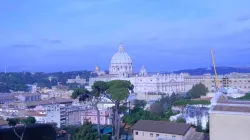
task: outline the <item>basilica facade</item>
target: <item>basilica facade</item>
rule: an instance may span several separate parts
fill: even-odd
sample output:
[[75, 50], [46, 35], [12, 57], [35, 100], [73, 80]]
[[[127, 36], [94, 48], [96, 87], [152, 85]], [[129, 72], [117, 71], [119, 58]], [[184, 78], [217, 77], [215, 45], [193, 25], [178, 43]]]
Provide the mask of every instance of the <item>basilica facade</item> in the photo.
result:
[[114, 55], [111, 60], [110, 66], [109, 69], [109, 73], [107, 74], [100, 71], [99, 66], [97, 70], [96, 68], [96, 72], [99, 76], [98, 77], [90, 78], [89, 81], [89, 87], [90, 87], [97, 81], [104, 81], [106, 82], [114, 80], [127, 80], [131, 82], [134, 86], [134, 91], [136, 94], [137, 99], [148, 100], [157, 99], [163, 96], [170, 95], [174, 92], [176, 93], [185, 92], [190, 90], [185, 88], [185, 82], [183, 74], [158, 74], [160, 73], [149, 75], [151, 74], [148, 74], [146, 69], [143, 65], [139, 73], [134, 73], [133, 70], [133, 62], [131, 57], [125, 51], [122, 45], [120, 45], [118, 51]]

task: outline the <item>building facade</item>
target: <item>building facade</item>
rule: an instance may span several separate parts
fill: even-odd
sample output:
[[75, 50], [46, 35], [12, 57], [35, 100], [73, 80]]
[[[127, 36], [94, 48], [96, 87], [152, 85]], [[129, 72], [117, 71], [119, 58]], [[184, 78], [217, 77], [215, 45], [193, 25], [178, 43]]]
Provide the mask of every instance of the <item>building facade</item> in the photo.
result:
[[23, 94], [20, 94], [18, 97], [19, 100], [23, 102], [31, 102], [40, 101], [41, 99], [41, 94], [35, 93], [27, 93]]
[[246, 140], [250, 139], [250, 133], [249, 135], [250, 129], [250, 101], [229, 100], [226, 96], [221, 93], [217, 93], [215, 97], [211, 100], [212, 102], [212, 106], [209, 112], [210, 120], [209, 118], [210, 126], [210, 140]]
[[[173, 123], [161, 121], [154, 121], [144, 120], [140, 120], [132, 127], [133, 133], [133, 139], [136, 140], [189, 140], [190, 137], [195, 133], [195, 129], [190, 126], [192, 125], [181, 123]], [[197, 139], [193, 139], [191, 140], [195, 140]]]

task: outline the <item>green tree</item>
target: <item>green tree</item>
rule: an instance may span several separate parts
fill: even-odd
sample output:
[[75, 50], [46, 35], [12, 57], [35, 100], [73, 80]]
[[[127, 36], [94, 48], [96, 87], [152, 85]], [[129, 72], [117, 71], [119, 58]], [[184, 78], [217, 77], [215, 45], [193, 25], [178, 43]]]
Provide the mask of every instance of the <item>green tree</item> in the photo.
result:
[[95, 109], [97, 112], [97, 125], [98, 135], [98, 139], [102, 138], [101, 137], [100, 128], [100, 112], [97, 105], [98, 105], [99, 101], [101, 100], [101, 96], [104, 96], [105, 94], [105, 92], [108, 88], [107, 83], [102, 81], [98, 81], [94, 83], [92, 87], [92, 90], [90, 94], [92, 101], [92, 105]]
[[206, 125], [205, 133], [209, 133], [209, 120]]
[[197, 122], [196, 131], [199, 132], [203, 132], [202, 125], [200, 121]]
[[250, 93], [248, 93], [243, 96], [236, 99], [245, 100], [250, 100]]
[[200, 83], [195, 85], [192, 87], [193, 88], [189, 90], [187, 94], [189, 98], [200, 98], [201, 96], [205, 96], [208, 91], [208, 89], [204, 84]]
[[36, 123], [36, 119], [34, 117], [30, 116], [25, 119], [21, 120], [22, 123], [26, 125], [35, 124]]
[[179, 118], [175, 121], [178, 123], [186, 123], [186, 120], [183, 118]]
[[134, 86], [129, 82], [131, 81], [119, 80], [114, 80], [107, 83], [108, 88], [106, 92], [106, 93], [110, 95], [111, 99], [115, 104], [113, 111], [114, 116], [113, 117], [114, 121], [113, 128], [114, 132], [114, 136], [113, 137], [117, 140], [119, 139], [120, 135], [120, 124], [121, 120], [119, 112], [119, 106], [121, 102], [122, 101], [126, 101], [130, 93], [130, 90], [132, 93]]
[[83, 88], [78, 88], [76, 89], [75, 89], [71, 96], [71, 98], [75, 99], [81, 95], [86, 93], [87, 95], [89, 92], [87, 89]]
[[7, 117], [8, 125], [13, 126], [18, 125], [16, 124], [20, 123], [20, 119], [18, 118], [8, 118]]
[[164, 113], [164, 109], [163, 104], [157, 102], [153, 104], [152, 104], [150, 108], [150, 111], [155, 114], [158, 115], [162, 115]]
[[146, 106], [147, 102], [143, 100], [134, 100], [133, 103], [135, 108], [144, 108]]
[[98, 135], [97, 132], [95, 132], [93, 128], [91, 123], [89, 122], [85, 122], [80, 128], [78, 132], [74, 135], [74, 140], [94, 140], [98, 139]]

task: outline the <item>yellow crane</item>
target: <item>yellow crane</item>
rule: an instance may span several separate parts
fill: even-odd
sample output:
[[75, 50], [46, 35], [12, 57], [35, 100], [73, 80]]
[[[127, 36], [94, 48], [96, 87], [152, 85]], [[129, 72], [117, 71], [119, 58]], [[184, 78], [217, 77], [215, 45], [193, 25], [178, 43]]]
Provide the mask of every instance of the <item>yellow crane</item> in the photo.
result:
[[214, 70], [215, 78], [215, 85], [217, 91], [220, 87], [217, 73], [216, 68], [214, 57], [214, 55], [212, 49], [210, 51], [211, 53], [213, 66]]

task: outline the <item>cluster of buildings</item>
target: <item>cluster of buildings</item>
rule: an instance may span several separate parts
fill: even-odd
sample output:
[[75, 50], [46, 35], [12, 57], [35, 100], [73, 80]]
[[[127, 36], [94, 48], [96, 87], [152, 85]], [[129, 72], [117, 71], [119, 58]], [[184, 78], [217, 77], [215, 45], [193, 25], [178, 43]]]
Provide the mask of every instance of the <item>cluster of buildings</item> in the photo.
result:
[[[136, 94], [136, 98], [142, 100], [153, 100], [158, 99], [162, 97], [162, 95], [171, 95], [173, 92], [178, 93], [184, 93], [188, 91], [196, 84], [202, 83], [207, 87], [209, 91], [208, 96], [214, 96], [216, 90], [215, 85], [215, 76], [210, 74], [198, 75], [190, 75], [186, 73], [176, 74], [172, 73], [168, 74], [163, 74], [157, 73], [153, 74], [149, 74], [143, 65], [139, 73], [134, 73], [133, 68], [133, 62], [131, 57], [125, 51], [122, 45], [120, 45], [118, 52], [115, 53], [111, 60], [109, 68], [109, 73], [105, 73], [103, 70], [102, 72], [98, 66], [97, 66], [95, 71], [99, 77], [90, 78], [88, 84], [87, 88], [90, 89], [94, 82], [99, 81], [104, 81], [106, 82], [114, 80], [127, 80], [131, 82], [134, 86], [134, 91]], [[232, 73], [225, 75], [219, 75], [218, 80], [221, 87], [227, 88], [233, 94], [237, 94], [236, 96], [232, 95], [232, 97], [239, 97], [244, 96], [244, 94], [250, 91], [250, 73]]]

